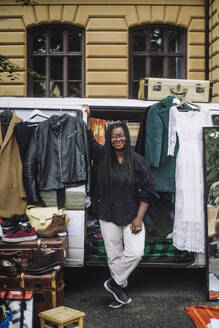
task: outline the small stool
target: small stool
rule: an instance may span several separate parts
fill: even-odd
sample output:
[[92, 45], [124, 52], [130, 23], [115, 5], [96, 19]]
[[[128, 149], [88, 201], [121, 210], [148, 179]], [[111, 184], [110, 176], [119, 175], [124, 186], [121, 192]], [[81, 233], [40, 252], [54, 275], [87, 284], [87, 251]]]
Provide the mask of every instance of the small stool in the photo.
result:
[[39, 313], [40, 321], [40, 327], [43, 328], [53, 328], [55, 327], [59, 328], [63, 328], [68, 325], [75, 323], [78, 325], [73, 327], [76, 328], [83, 328], [83, 316], [85, 316], [85, 313], [77, 310], [62, 306], [45, 311]]

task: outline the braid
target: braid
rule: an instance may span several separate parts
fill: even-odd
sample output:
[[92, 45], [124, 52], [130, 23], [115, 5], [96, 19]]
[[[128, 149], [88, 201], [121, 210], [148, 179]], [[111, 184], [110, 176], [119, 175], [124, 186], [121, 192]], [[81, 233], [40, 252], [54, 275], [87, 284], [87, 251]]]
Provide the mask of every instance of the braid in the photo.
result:
[[130, 185], [133, 181], [134, 177], [133, 176], [133, 153], [131, 149], [131, 144], [129, 131], [127, 125], [123, 122], [118, 122], [120, 123], [111, 124], [106, 131], [105, 146], [105, 151], [102, 163], [100, 165], [99, 173], [98, 177], [100, 189], [102, 193], [106, 188], [110, 188], [112, 184], [112, 165], [114, 154], [114, 150], [111, 145], [110, 137], [113, 129], [118, 127], [122, 127], [125, 133], [126, 137], [126, 145], [124, 151], [124, 161], [122, 167], [122, 174], [121, 178], [123, 183]]

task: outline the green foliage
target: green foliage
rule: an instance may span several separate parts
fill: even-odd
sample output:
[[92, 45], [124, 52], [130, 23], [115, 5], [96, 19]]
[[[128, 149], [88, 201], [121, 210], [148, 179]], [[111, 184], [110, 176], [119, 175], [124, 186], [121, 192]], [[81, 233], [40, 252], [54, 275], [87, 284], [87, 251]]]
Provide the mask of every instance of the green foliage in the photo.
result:
[[33, 78], [33, 79], [38, 80], [46, 80], [46, 76], [38, 74], [37, 72], [33, 71], [31, 71], [30, 74]]
[[[2, 72], [6, 72], [8, 73], [7, 77], [8, 77], [12, 80], [18, 79], [19, 73], [16, 73], [20, 70], [19, 66], [16, 65], [11, 62], [6, 56], [0, 55], [0, 73]], [[1, 77], [0, 80], [2, 80]]]
[[205, 151], [207, 178], [206, 176], [208, 189], [209, 191], [210, 187], [214, 182], [219, 181], [219, 130], [218, 128], [212, 129], [212, 128], [208, 130], [205, 130], [205, 143], [206, 147]]
[[[6, 56], [0, 55], [0, 73], [4, 72], [8, 72], [7, 78], [8, 76], [12, 81], [18, 79], [19, 74], [17, 73], [20, 69], [19, 66], [16, 65], [11, 62]], [[16, 3], [18, 3], [23, 6], [33, 5], [37, 4], [37, 2], [33, 0], [15, 0]], [[2, 80], [1, 78], [0, 76], [0, 80]]]

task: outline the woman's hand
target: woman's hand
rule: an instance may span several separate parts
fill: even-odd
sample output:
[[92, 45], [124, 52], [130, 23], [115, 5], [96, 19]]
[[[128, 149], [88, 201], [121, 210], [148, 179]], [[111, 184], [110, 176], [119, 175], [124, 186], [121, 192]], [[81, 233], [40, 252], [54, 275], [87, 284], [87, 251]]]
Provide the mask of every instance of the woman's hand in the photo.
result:
[[86, 115], [90, 117], [91, 113], [90, 114], [90, 109], [88, 104], [84, 104], [81, 106], [85, 108], [85, 112], [88, 114]]
[[131, 223], [130, 226], [132, 233], [136, 234], [140, 232], [141, 230], [142, 232], [142, 224], [143, 220], [139, 217], [138, 216], [134, 218]]
[[85, 112], [87, 113], [87, 129], [90, 130], [91, 130], [91, 114], [90, 109], [88, 104], [84, 104], [81, 106], [85, 108]]

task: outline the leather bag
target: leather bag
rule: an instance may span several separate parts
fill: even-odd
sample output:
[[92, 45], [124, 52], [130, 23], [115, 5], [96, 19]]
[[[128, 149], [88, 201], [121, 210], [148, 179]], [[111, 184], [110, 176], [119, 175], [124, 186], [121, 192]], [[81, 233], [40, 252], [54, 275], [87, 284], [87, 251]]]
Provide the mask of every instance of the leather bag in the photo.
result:
[[41, 229], [45, 229], [52, 221], [53, 214], [54, 215], [65, 215], [66, 217], [66, 223], [70, 222], [65, 209], [58, 209], [58, 207], [40, 207], [32, 205], [28, 205], [26, 211], [27, 217], [28, 215], [32, 228], [33, 226], [36, 230]]

